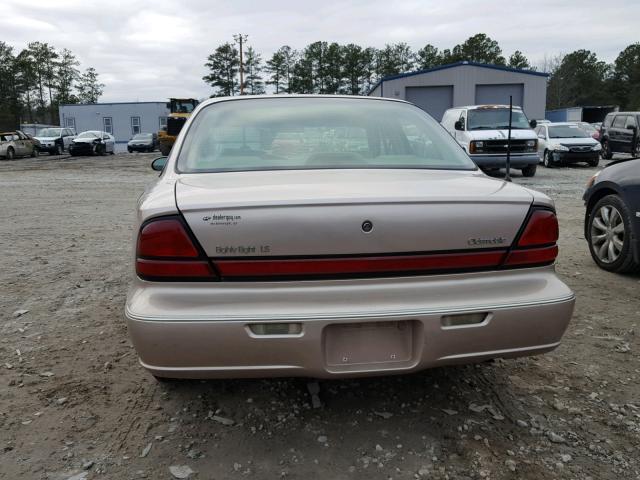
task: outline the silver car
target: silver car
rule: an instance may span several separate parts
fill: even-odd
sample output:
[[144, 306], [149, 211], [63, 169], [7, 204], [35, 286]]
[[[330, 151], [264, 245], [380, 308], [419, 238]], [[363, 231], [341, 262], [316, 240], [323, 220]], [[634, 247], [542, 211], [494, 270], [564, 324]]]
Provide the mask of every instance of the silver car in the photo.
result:
[[484, 175], [444, 129], [425, 112], [406, 102], [378, 98], [298, 95], [222, 98], [202, 102], [184, 126], [169, 157], [153, 161], [161, 177], [140, 197], [136, 219], [135, 273], [125, 306], [129, 330], [142, 365], [156, 377], [193, 378], [278, 376], [339, 377], [403, 373], [444, 365], [544, 353], [558, 347], [574, 308], [574, 293], [556, 276], [553, 265], [557, 254], [558, 224], [552, 201], [545, 195]]

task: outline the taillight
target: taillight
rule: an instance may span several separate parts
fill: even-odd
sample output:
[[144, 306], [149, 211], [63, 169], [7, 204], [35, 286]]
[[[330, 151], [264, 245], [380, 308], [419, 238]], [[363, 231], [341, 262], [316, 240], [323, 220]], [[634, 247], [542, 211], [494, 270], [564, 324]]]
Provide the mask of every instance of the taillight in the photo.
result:
[[559, 236], [559, 230], [557, 218], [555, 213], [549, 210], [534, 210], [529, 218], [526, 226], [519, 238], [517, 245], [519, 247], [528, 247], [555, 244]]
[[138, 236], [136, 254], [136, 272], [142, 279], [157, 280], [215, 280], [216, 276], [208, 260], [200, 251], [190, 236], [185, 226], [179, 217], [164, 217], [150, 221], [143, 225]]
[[543, 209], [537, 209], [532, 211], [523, 230], [518, 239], [517, 243], [508, 256], [504, 264], [506, 266], [520, 266], [549, 264], [554, 262], [558, 253], [557, 241], [559, 236], [559, 231], [557, 217], [554, 211]]

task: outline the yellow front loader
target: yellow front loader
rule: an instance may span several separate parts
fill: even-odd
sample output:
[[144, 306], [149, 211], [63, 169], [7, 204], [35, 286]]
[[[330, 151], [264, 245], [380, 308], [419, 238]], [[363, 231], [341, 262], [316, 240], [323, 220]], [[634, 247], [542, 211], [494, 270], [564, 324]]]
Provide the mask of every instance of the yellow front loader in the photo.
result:
[[159, 148], [163, 156], [168, 155], [175, 141], [177, 136], [188, 118], [199, 103], [196, 99], [191, 99], [171, 98], [166, 107], [170, 109], [170, 114], [167, 118], [167, 124], [166, 129], [162, 129], [158, 133]]

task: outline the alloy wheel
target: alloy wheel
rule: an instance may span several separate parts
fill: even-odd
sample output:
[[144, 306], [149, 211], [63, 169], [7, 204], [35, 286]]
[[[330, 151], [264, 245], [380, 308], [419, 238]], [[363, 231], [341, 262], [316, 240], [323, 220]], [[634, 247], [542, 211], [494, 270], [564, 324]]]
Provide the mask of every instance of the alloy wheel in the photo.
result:
[[600, 207], [594, 215], [591, 225], [590, 238], [593, 249], [593, 251], [601, 262], [609, 264], [615, 262], [621, 254], [624, 244], [625, 228], [623, 219], [618, 209], [614, 206], [605, 204]]

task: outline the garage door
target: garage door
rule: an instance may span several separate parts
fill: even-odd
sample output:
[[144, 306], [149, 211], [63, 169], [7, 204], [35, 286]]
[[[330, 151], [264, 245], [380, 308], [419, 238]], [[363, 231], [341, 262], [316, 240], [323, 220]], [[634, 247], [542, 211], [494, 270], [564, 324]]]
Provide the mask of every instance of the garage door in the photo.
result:
[[509, 96], [513, 96], [513, 105], [523, 107], [523, 98], [524, 84], [494, 84], [492, 85], [476, 85], [476, 104], [509, 104]]
[[410, 102], [416, 105], [427, 112], [439, 122], [442, 118], [445, 111], [453, 106], [453, 85], [448, 86], [416, 87], [406, 87], [405, 94], [405, 99]]

